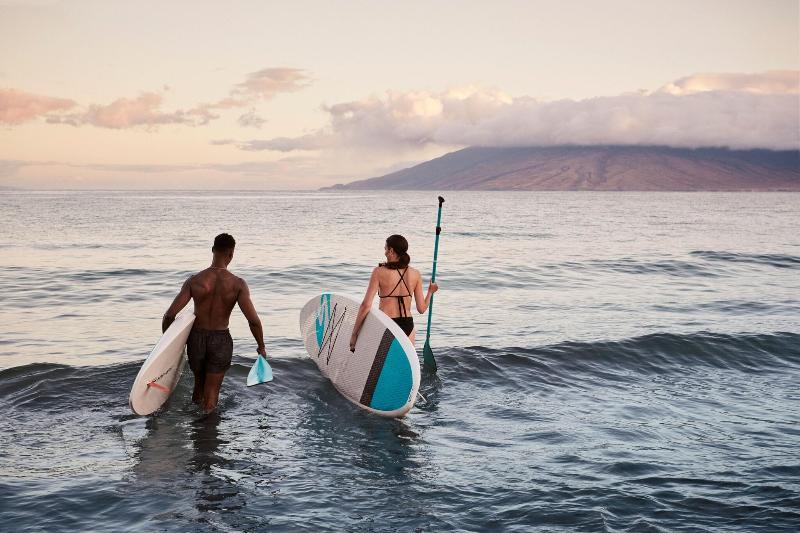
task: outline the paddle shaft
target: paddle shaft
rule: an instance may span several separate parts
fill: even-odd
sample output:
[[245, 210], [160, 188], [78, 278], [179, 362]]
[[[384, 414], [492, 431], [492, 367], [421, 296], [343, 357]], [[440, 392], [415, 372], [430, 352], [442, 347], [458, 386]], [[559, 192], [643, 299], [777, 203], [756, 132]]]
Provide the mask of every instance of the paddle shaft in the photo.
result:
[[[435, 282], [437, 266], [438, 252], [439, 241], [441, 230], [441, 223], [442, 205], [444, 202], [444, 198], [440, 196], [438, 197], [439, 203], [437, 217], [436, 232], [433, 261], [431, 283]], [[426, 342], [428, 342], [430, 335], [434, 295], [431, 296], [428, 308], [428, 318], [427, 325]]]

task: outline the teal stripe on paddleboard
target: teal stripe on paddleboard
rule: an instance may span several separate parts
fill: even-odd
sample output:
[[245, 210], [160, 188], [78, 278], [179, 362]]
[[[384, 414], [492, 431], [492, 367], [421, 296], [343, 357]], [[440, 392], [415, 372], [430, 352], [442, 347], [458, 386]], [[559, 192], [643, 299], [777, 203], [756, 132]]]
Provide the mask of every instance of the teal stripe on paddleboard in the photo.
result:
[[369, 406], [374, 409], [385, 411], [391, 411], [400, 408], [406, 404], [413, 386], [413, 380], [411, 367], [407, 355], [397, 339], [394, 339], [389, 349]]
[[330, 305], [331, 297], [330, 293], [325, 293], [320, 296], [320, 304], [315, 317], [315, 329], [317, 341], [317, 346], [318, 348], [322, 346], [324, 335], [331, 314]]

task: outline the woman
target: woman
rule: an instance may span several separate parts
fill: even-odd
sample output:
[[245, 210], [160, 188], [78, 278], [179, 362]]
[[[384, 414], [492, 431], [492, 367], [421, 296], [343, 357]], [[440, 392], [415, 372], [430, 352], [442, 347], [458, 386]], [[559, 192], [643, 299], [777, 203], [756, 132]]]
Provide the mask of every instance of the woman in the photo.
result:
[[359, 332], [377, 294], [380, 299], [379, 309], [393, 319], [409, 337], [413, 345], [416, 333], [411, 312], [412, 294], [419, 313], [424, 313], [428, 308], [431, 296], [439, 289], [437, 283], [430, 283], [426, 294], [423, 299], [421, 275], [418, 270], [409, 266], [408, 241], [400, 235], [392, 235], [386, 239], [384, 251], [387, 262], [381, 263], [373, 270], [364, 299], [359, 309], [350, 342], [350, 351], [354, 351]]

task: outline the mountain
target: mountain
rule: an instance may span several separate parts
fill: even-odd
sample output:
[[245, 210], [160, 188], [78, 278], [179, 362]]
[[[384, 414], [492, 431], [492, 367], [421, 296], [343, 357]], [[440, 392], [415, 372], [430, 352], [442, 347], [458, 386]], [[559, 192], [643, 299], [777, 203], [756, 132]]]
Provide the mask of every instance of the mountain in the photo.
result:
[[333, 186], [329, 189], [458, 190], [541, 190], [686, 191], [800, 191], [800, 150], [781, 151], [759, 150], [730, 150], [722, 148], [681, 149], [658, 146], [557, 146], [553, 147], [473, 147], [460, 150], [412, 167], [382, 176]]

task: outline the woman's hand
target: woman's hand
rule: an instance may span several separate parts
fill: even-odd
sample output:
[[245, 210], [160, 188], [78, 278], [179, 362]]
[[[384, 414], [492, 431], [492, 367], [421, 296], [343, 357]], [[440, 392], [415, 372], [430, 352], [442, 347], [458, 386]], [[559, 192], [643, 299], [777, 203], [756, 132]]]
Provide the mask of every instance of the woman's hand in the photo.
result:
[[354, 353], [357, 337], [355, 335], [351, 337], [350, 342], [350, 351]]
[[414, 291], [414, 299], [416, 302], [418, 312], [422, 313], [426, 312], [430, 304], [430, 301], [434, 293], [438, 291], [439, 287], [435, 282], [430, 282], [427, 292], [423, 298], [422, 287], [422, 278], [416, 283]]

